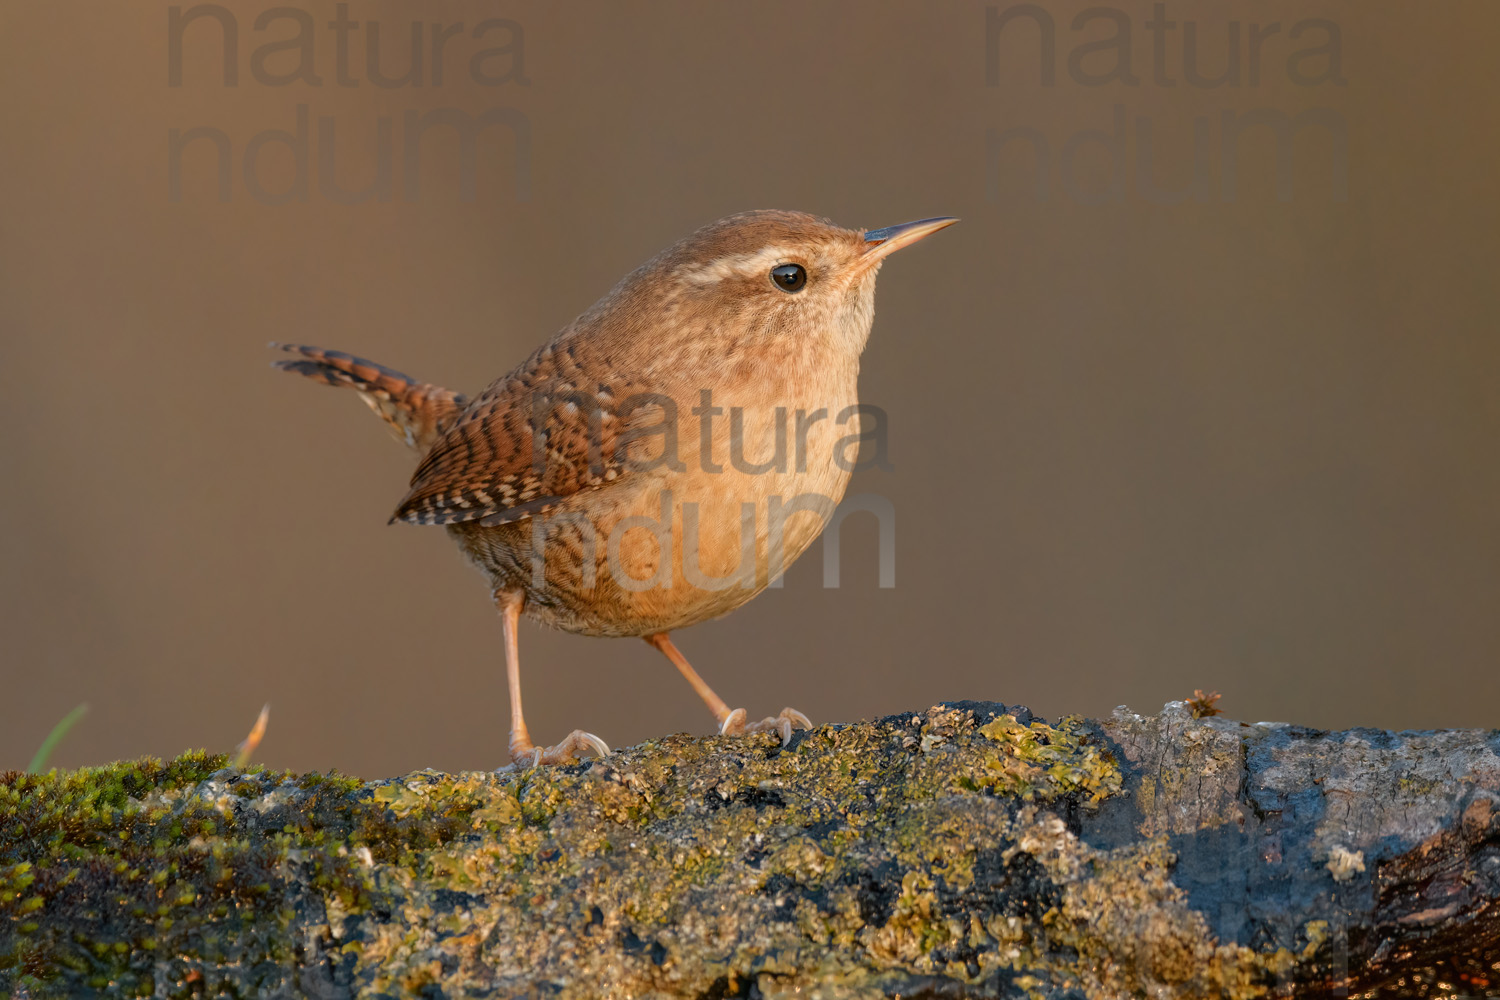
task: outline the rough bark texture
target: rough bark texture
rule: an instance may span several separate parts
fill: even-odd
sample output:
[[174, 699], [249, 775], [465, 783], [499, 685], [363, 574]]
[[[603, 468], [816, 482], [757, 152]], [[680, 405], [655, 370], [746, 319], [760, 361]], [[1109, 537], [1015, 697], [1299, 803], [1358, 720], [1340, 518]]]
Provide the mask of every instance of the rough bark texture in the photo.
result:
[[10, 995], [594, 997], [1209, 997], [1500, 994], [1500, 733], [1327, 731], [1196, 718], [1179, 702], [1148, 718], [1120, 709], [1110, 720], [1049, 723], [996, 703], [957, 703], [861, 725], [821, 727], [782, 749], [775, 738], [667, 738], [573, 767], [449, 775], [428, 771], [370, 784], [338, 776], [235, 772], [208, 754], [0, 780], [0, 984]]

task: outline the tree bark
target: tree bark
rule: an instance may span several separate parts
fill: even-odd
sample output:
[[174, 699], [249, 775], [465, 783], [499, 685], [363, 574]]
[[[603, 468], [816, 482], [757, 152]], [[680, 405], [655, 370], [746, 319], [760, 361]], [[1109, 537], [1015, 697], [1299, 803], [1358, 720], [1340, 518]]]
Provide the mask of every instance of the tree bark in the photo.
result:
[[1263, 997], [1500, 995], [1500, 733], [1337, 731], [1194, 717], [1187, 703], [1171, 702], [1158, 715], [1046, 723], [1022, 708], [963, 701], [853, 726], [824, 726], [781, 747], [774, 736], [662, 739], [575, 766], [450, 775], [427, 771], [369, 784], [346, 777], [234, 771], [210, 754], [0, 780], [0, 985], [13, 996], [850, 997]]

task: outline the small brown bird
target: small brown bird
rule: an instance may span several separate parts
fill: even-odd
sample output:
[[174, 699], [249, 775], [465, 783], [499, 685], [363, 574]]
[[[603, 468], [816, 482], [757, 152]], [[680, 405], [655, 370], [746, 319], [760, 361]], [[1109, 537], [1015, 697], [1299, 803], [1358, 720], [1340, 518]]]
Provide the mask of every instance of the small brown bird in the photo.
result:
[[392, 521], [443, 526], [487, 578], [502, 617], [511, 707], [510, 753], [517, 763], [564, 763], [585, 750], [608, 754], [604, 741], [579, 729], [551, 748], [534, 745], [522, 715], [517, 634], [520, 616], [586, 636], [640, 636], [672, 662], [711, 709], [723, 734], [777, 730], [784, 741], [811, 722], [794, 708], [748, 725], [744, 708], [731, 710], [694, 671], [668, 633], [726, 613], [758, 594], [818, 536], [845, 492], [860, 436], [857, 391], [859, 359], [871, 330], [876, 275], [887, 255], [957, 221], [939, 217], [873, 231], [850, 230], [796, 211], [757, 211], [734, 215], [704, 227], [648, 261], [514, 369], [472, 399], [341, 352], [278, 344], [299, 357], [274, 364], [331, 385], [352, 387], [422, 459]]

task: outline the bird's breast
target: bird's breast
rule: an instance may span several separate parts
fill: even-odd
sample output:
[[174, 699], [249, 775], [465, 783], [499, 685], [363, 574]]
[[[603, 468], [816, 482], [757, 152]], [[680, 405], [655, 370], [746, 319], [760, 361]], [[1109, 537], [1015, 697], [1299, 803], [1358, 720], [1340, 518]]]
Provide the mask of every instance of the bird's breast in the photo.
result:
[[[678, 628], [729, 612], [761, 591], [812, 544], [844, 495], [859, 451], [860, 428], [855, 367], [805, 358], [726, 358], [723, 365], [650, 386], [650, 402], [621, 417], [624, 470], [602, 488], [579, 491], [533, 522], [476, 534], [465, 547], [487, 572], [527, 589], [529, 613], [565, 629], [599, 635], [641, 634]], [[537, 549], [544, 557], [544, 579], [535, 574]]]

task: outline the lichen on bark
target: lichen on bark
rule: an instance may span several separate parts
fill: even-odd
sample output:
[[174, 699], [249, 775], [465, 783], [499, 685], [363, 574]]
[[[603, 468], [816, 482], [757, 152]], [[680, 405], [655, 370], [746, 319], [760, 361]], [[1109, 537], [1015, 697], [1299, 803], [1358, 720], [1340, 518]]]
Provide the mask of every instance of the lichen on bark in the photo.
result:
[[[1357, 737], [1195, 718], [1178, 702], [1151, 718], [1120, 711], [1112, 720], [1044, 722], [1023, 708], [961, 702], [857, 725], [819, 727], [782, 748], [775, 737], [669, 737], [573, 766], [452, 774], [424, 771], [385, 781], [227, 769], [225, 758], [201, 754], [38, 776], [6, 774], [0, 785], [0, 985], [17, 995], [219, 996], [813, 996], [1254, 997], [1356, 984], [1362, 938], [1350, 902], [1378, 907], [1381, 864], [1400, 864], [1432, 837], [1459, 837], [1470, 854], [1489, 840], [1495, 756], [1482, 734], [1447, 738], [1446, 750], [1468, 755], [1462, 779], [1414, 766], [1389, 782], [1393, 794], [1447, 809], [1404, 840], [1386, 812], [1365, 810], [1354, 827], [1304, 798], [1328, 794], [1329, 781], [1295, 792], [1288, 769], [1328, 767], [1346, 786], [1359, 777], [1347, 751], [1369, 752]], [[1493, 887], [1476, 879], [1434, 926], [1468, 920]], [[1386, 757], [1424, 736], [1389, 737]]]

